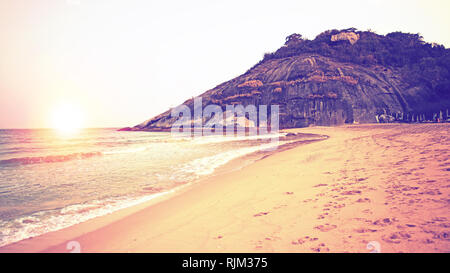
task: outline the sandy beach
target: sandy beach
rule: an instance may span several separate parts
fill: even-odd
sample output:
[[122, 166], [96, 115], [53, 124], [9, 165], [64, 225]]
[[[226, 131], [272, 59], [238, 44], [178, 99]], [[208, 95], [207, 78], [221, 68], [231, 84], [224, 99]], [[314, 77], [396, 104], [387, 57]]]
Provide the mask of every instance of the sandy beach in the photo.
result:
[[200, 182], [174, 194], [54, 232], [49, 233], [0, 248], [0, 252], [68, 252], [67, 243], [71, 241], [79, 242], [82, 252], [371, 252], [371, 245], [381, 252], [450, 252], [450, 155], [450, 124], [385, 125], [359, 125], [335, 127], [314, 127], [288, 130], [294, 132], [329, 135], [329, 139], [300, 146], [271, 155], [239, 170], [214, 177]]

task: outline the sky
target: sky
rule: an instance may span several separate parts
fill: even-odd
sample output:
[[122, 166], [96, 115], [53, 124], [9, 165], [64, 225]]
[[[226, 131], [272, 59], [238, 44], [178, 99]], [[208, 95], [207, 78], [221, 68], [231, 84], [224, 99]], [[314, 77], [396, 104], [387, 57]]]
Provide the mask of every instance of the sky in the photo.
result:
[[310, 39], [326, 30], [355, 27], [361, 30], [371, 29], [381, 34], [397, 31], [420, 33], [427, 42], [436, 42], [450, 47], [450, 0], [405, 1], [399, 0], [284, 1], [208, 0], [166, 0], [162, 1], [110, 0], [0, 0], [0, 128], [46, 128], [54, 126], [54, 119], [64, 120], [66, 113], [60, 109], [75, 109], [70, 120], [82, 121], [82, 127], [118, 127], [133, 126], [241, 74], [262, 59], [264, 53], [274, 51], [283, 45], [286, 36], [297, 32]]

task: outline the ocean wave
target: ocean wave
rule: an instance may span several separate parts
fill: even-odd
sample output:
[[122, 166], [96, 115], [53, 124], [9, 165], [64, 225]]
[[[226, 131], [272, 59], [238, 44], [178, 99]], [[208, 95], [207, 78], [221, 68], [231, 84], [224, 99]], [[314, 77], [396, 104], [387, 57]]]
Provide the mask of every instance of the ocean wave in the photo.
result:
[[201, 144], [220, 143], [224, 142], [237, 141], [260, 140], [262, 140], [282, 137], [286, 135], [286, 133], [279, 133], [275, 134], [267, 134], [253, 135], [247, 136], [243, 135], [231, 136], [205, 136], [193, 138], [194, 143]]
[[268, 134], [246, 135], [229, 135], [231, 136], [223, 135], [213, 135], [193, 136], [189, 136], [181, 134], [174, 134], [170, 136], [170, 138], [165, 139], [164, 142], [172, 143], [181, 142], [189, 142], [195, 144], [215, 144], [239, 141], [260, 140], [264, 140], [283, 137], [287, 133], [266, 133]]
[[26, 165], [31, 164], [48, 163], [61, 162], [78, 159], [84, 159], [103, 155], [103, 152], [87, 152], [85, 153], [75, 153], [64, 155], [53, 155], [43, 156], [29, 157], [25, 157], [13, 158], [4, 160], [0, 160], [0, 165]]
[[278, 147], [280, 145], [288, 143], [287, 141], [281, 142], [277, 141], [243, 148], [233, 150], [206, 157], [196, 159], [186, 164], [181, 168], [184, 172], [196, 174], [198, 176], [208, 175], [214, 172], [214, 170], [221, 166], [225, 165], [227, 163], [232, 160], [255, 152], [262, 151]]
[[148, 148], [144, 147], [139, 147], [137, 148], [121, 149], [106, 151], [102, 153], [104, 154], [118, 154], [135, 153], [144, 151]]
[[106, 151], [85, 152], [73, 153], [61, 155], [34, 156], [28, 157], [20, 157], [0, 160], [0, 165], [23, 165], [44, 163], [48, 163], [63, 162], [72, 160], [92, 158], [93, 157], [107, 155], [120, 154], [135, 153], [144, 151], [148, 148], [144, 147], [138, 147], [136, 148], [131, 148], [113, 149]]
[[61, 209], [48, 211], [42, 211], [10, 221], [4, 221], [0, 220], [0, 247], [29, 238], [35, 237], [46, 233], [66, 228], [89, 220], [98, 217], [110, 214], [116, 211], [127, 208], [149, 201], [153, 199], [173, 192], [188, 184], [166, 191], [138, 197], [122, 197], [113, 199], [97, 200], [82, 204], [76, 204], [65, 207]]

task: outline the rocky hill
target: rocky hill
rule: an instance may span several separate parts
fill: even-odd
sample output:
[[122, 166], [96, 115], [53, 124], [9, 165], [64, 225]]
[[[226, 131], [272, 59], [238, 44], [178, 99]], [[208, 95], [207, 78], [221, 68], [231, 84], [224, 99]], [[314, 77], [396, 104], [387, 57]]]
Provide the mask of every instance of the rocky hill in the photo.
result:
[[[343, 30], [332, 30], [321, 33], [313, 40], [303, 39], [300, 34], [293, 34], [287, 37], [284, 46], [272, 53], [267, 53], [261, 61], [245, 73], [202, 94], [203, 106], [210, 104], [218, 104], [225, 112], [225, 105], [280, 105], [280, 128], [302, 127], [312, 125], [339, 125], [348, 123], [401, 122], [443, 121], [449, 119], [450, 99], [450, 50], [441, 45], [425, 43], [420, 35], [396, 32], [383, 36], [370, 31], [359, 31], [352, 28]], [[171, 117], [170, 110], [132, 128], [132, 130], [160, 130], [169, 129], [176, 118]], [[193, 98], [183, 103], [193, 110]]]

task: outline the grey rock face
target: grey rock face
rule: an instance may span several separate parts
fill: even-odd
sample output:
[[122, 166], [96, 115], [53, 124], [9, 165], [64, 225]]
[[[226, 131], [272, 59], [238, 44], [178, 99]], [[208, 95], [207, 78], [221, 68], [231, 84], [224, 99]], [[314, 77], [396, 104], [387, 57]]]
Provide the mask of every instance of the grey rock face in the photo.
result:
[[[425, 115], [431, 116], [430, 109], [445, 112], [449, 105], [449, 101], [442, 101], [433, 89], [424, 84], [418, 85], [413, 85], [405, 79], [399, 68], [383, 66], [374, 64], [368, 65], [341, 62], [332, 57], [327, 57], [316, 54], [306, 53], [294, 56], [264, 60], [242, 75], [224, 83], [202, 94], [203, 106], [214, 104], [219, 105], [225, 113], [226, 105], [279, 105], [280, 113], [280, 128], [304, 127], [311, 125], [341, 125], [347, 123], [366, 123], [404, 121], [409, 122], [427, 119]], [[134, 127], [135, 130], [168, 130], [178, 117], [171, 117], [170, 110]], [[193, 98], [184, 103], [193, 113], [194, 109]]]

